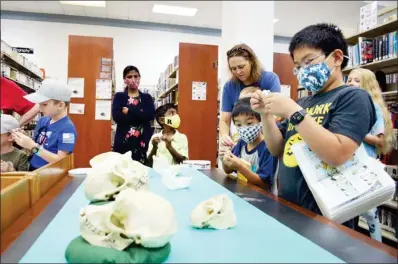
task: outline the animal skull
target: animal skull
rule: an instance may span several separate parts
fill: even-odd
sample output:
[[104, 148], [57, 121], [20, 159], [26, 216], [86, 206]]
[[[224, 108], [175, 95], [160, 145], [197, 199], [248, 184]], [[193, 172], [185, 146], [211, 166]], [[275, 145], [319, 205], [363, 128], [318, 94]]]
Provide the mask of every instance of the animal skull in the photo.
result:
[[236, 216], [234, 212], [232, 200], [225, 194], [220, 194], [222, 195], [215, 196], [207, 200], [202, 202], [198, 205], [194, 209], [191, 214], [191, 225], [197, 228], [204, 228], [208, 227], [216, 229], [226, 229], [234, 227], [236, 224]]
[[116, 196], [121, 191], [127, 188], [132, 188], [137, 191], [142, 190], [149, 191], [148, 167], [145, 166], [131, 159], [131, 152], [127, 152], [126, 154], [120, 155], [120, 158], [115, 158], [114, 154], [108, 159], [106, 159], [106, 155], [102, 156], [103, 160], [102, 162], [95, 163], [95, 167], [87, 173], [87, 177], [84, 188], [86, 197], [91, 201], [101, 201], [108, 200]]
[[81, 236], [92, 245], [113, 248], [119, 250], [123, 250], [133, 243], [149, 248], [162, 247], [169, 242], [177, 230], [177, 223], [174, 211], [170, 203], [160, 196], [150, 192], [137, 192], [129, 188], [120, 192], [115, 201], [104, 205], [89, 205], [81, 210], [80, 217], [80, 226]]

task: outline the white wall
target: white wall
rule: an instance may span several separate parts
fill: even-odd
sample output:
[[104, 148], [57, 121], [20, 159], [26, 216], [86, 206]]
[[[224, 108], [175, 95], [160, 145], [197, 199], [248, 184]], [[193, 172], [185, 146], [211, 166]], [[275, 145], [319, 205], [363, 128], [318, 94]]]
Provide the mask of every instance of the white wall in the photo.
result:
[[[114, 42], [114, 59], [116, 67], [116, 71], [117, 89], [123, 88], [122, 72], [125, 66], [130, 65], [134, 65], [139, 68], [142, 76], [141, 85], [156, 85], [159, 76], [173, 60], [174, 56], [178, 54], [178, 42], [189, 42], [203, 44], [219, 45], [222, 37], [172, 32], [112, 27], [106, 26], [84, 25], [61, 23], [17, 20], [1, 19], [1, 39], [13, 46], [34, 48], [34, 55], [25, 55], [40, 67], [45, 68], [47, 77], [57, 78], [66, 80], [67, 76], [68, 50], [68, 35], [75, 35], [93, 36], [104, 37], [112, 37]], [[286, 44], [276, 44], [274, 46], [276, 52], [287, 51]]]

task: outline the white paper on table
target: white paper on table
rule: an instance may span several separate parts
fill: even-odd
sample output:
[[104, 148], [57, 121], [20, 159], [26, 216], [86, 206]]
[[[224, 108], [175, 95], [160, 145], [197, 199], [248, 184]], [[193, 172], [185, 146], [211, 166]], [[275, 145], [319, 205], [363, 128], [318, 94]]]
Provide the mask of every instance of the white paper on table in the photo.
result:
[[85, 108], [85, 104], [70, 103], [69, 108], [69, 113], [72, 114], [78, 114], [83, 115], [84, 113]]
[[291, 86], [289, 85], [281, 85], [281, 94], [282, 94], [290, 98], [290, 96]]
[[99, 79], [97, 79], [96, 82], [96, 99], [111, 99], [112, 95], [112, 84], [111, 80]]
[[95, 120], [110, 120], [111, 118], [111, 101], [109, 100], [96, 100], [95, 111]]
[[199, 100], [204, 101], [206, 100], [206, 96], [207, 84], [206, 82], [192, 82], [192, 100]]
[[71, 90], [72, 90], [72, 94], [71, 97], [74, 98], [84, 98], [84, 78], [68, 78], [68, 84]]

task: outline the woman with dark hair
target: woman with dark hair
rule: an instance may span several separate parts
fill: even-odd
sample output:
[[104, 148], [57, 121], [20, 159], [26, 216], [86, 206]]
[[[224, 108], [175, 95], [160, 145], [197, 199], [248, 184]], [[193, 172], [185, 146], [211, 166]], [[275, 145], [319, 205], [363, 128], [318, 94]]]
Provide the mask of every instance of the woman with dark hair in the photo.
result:
[[138, 90], [141, 76], [139, 70], [134, 66], [128, 66], [124, 69], [123, 74], [124, 82], [126, 86], [124, 92], [119, 92], [115, 94], [112, 105], [112, 115], [117, 125], [114, 143], [113, 151], [123, 154], [129, 151], [132, 151], [132, 159], [137, 161], [145, 165], [148, 165], [146, 154], [149, 142], [153, 132], [150, 121], [154, 120], [155, 114], [154, 102], [151, 95], [142, 92]]

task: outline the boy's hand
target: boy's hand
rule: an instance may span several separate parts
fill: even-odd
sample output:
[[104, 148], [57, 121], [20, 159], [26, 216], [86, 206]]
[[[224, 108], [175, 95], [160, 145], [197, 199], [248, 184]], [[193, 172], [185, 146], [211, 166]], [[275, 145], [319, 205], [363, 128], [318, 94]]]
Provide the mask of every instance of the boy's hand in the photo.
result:
[[219, 157], [222, 158], [223, 158], [225, 154], [231, 151], [231, 147], [227, 146], [220, 146], [219, 151]]
[[123, 107], [122, 109], [122, 113], [126, 115], [128, 114], [128, 108], [127, 107]]
[[170, 147], [171, 147], [172, 136], [170, 135], [163, 135], [161, 139], [162, 140], [165, 142], [167, 148]]
[[[261, 106], [265, 111], [267, 113], [281, 117], [286, 118], [290, 118], [292, 114], [302, 109], [296, 102], [291, 99], [291, 98], [279, 93], [271, 93], [267, 95], [262, 97], [262, 102]], [[255, 98], [254, 101], [252, 96], [254, 103], [255, 108], [259, 103], [258, 104]]]
[[237, 170], [241, 164], [241, 163], [238, 157], [237, 157], [233, 154], [231, 152], [226, 152], [223, 158], [223, 161], [228, 167], [232, 169]]
[[30, 150], [37, 146], [37, 143], [35, 142], [29, 137], [22, 132], [16, 131], [18, 132], [12, 132], [12, 135], [16, 143], [20, 146], [29, 150]]
[[152, 139], [152, 143], [154, 147], [157, 147], [160, 141], [160, 137], [155, 137]]

